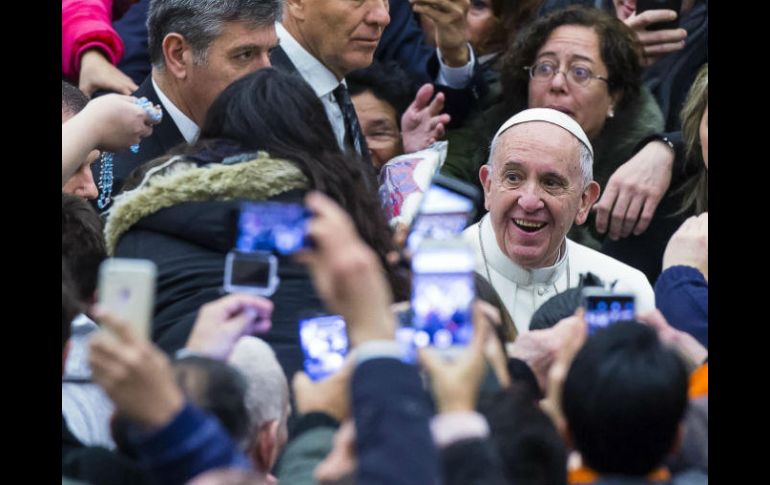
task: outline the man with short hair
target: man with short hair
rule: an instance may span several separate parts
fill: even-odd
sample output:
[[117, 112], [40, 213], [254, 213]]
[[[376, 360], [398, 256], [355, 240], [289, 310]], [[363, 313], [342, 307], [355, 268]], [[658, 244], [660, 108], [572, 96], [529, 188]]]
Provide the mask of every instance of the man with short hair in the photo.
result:
[[607, 256], [567, 239], [566, 235], [573, 223], [584, 224], [591, 207], [599, 195], [600, 187], [592, 178], [593, 149], [584, 131], [572, 118], [556, 110], [545, 108], [523, 110], [504, 123], [493, 139], [488, 163], [480, 168], [480, 177], [485, 195], [485, 207], [489, 212], [479, 222], [464, 231], [463, 236], [475, 247], [477, 255], [476, 270], [490, 282], [500, 296], [513, 319], [519, 334], [528, 331], [531, 317], [537, 308], [552, 296], [579, 284], [580, 275], [590, 271], [608, 283], [617, 281], [616, 290], [634, 292], [638, 311], [654, 309], [654, 294], [646, 277], [639, 271]]
[[127, 150], [114, 155], [112, 163], [102, 161], [95, 175], [96, 180], [105, 171], [104, 178], [113, 182], [100, 188], [99, 209], [105, 210], [110, 203], [110, 196], [118, 192], [131, 171], [146, 161], [162, 155], [175, 146], [183, 142], [191, 143], [197, 137], [200, 127], [213, 100], [233, 81], [258, 69], [271, 66], [267, 53], [278, 44], [274, 24], [281, 18], [282, 0], [151, 0], [147, 19], [149, 51], [153, 70], [134, 95], [138, 97], [144, 96], [155, 105], [160, 104], [163, 111], [163, 118], [150, 137], [142, 141], [137, 152]]
[[74, 195], [62, 193], [62, 252], [63, 262], [72, 278], [71, 288], [73, 295], [82, 311], [70, 319], [71, 333], [69, 352], [65, 363], [62, 387], [62, 414], [67, 419], [71, 432], [84, 444], [111, 448], [115, 446], [110, 432], [109, 421], [114, 407], [103, 390], [91, 382], [91, 370], [88, 364], [88, 344], [98, 326], [85, 312], [95, 301], [99, 265], [107, 257], [102, 228], [102, 223], [96, 211], [84, 200]]
[[[63, 192], [75, 195], [89, 200], [94, 199], [98, 196], [98, 191], [95, 184], [91, 169], [91, 165], [96, 161], [99, 156], [99, 150], [93, 150], [83, 162], [72, 176], [66, 182], [62, 188]], [[62, 124], [84, 109], [88, 102], [88, 97], [76, 87], [67, 82], [62, 80]]]
[[[346, 86], [345, 76], [353, 70], [364, 68], [371, 64], [384, 29], [390, 23], [389, 0], [365, 0], [354, 2], [343, 0], [287, 0], [282, 22], [276, 24], [276, 31], [282, 45], [271, 53], [271, 60], [275, 67], [301, 75], [311, 86], [321, 100], [341, 148], [359, 154], [369, 164], [368, 148]], [[470, 48], [463, 42], [451, 51], [459, 51], [461, 55], [453, 55], [453, 61], [460, 59], [459, 68], [456, 63], [446, 64], [447, 59], [439, 54], [440, 65], [436, 82], [458, 88], [465, 87], [472, 78], [475, 59]], [[434, 117], [439, 113], [434, 112], [430, 115]], [[443, 133], [443, 125], [438, 130]]]
[[264, 341], [256, 337], [248, 335], [239, 339], [228, 359], [228, 363], [239, 371], [246, 378], [247, 388], [245, 396], [245, 403], [249, 418], [249, 422], [246, 440], [241, 448], [253, 462], [255, 470], [269, 476], [280, 454], [288, 440], [287, 420], [291, 411], [287, 379], [273, 349]]
[[652, 328], [635, 322], [620, 322], [598, 332], [587, 339], [585, 345], [579, 350], [566, 375], [562, 392], [562, 406], [569, 438], [574, 448], [580, 453], [583, 469], [570, 470], [571, 484], [581, 475], [580, 483], [603, 485], [622, 483], [630, 485], [655, 483], [672, 485], [683, 484], [705, 484], [708, 478], [701, 472], [691, 470], [674, 477], [663, 465], [667, 455], [678, 447], [683, 429], [682, 422], [687, 405], [688, 378], [685, 366], [675, 349], [664, 346]]

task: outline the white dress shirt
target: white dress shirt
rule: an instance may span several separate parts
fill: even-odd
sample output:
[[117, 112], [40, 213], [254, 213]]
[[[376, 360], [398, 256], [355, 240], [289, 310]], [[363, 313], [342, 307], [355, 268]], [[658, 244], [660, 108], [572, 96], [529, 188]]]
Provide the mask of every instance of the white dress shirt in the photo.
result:
[[188, 144], [192, 144], [198, 136], [200, 129], [194, 121], [188, 117], [180, 110], [172, 102], [163, 92], [156, 83], [154, 79], [151, 79], [152, 85], [156, 92], [161, 103], [176, 125], [182, 135]]
[[[331, 71], [303, 47], [299, 43], [280, 23], [276, 22], [275, 26], [281, 47], [304, 80], [310, 85], [323, 104], [339, 145], [343, 151], [346, 150], [345, 137], [345, 124], [342, 112], [334, 96], [333, 91], [340, 83], [335, 74]], [[453, 68], [445, 65], [439, 50], [439, 59], [440, 67], [436, 82], [453, 88], [462, 88], [469, 82], [473, 74], [474, 56], [473, 51], [469, 45], [470, 55], [469, 63], [464, 66]], [[345, 80], [340, 81], [347, 87]]]

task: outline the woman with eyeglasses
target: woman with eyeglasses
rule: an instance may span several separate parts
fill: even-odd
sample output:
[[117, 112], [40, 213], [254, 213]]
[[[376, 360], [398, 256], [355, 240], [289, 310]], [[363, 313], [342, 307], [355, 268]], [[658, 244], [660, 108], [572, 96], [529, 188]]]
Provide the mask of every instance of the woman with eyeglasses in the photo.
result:
[[[519, 36], [503, 57], [502, 94], [499, 101], [461, 129], [449, 133], [449, 153], [442, 172], [479, 185], [478, 169], [487, 161], [491, 137], [503, 121], [517, 112], [527, 108], [546, 107], [562, 111], [575, 119], [589, 136], [594, 149], [594, 178], [603, 188], [614, 171], [632, 156], [637, 144], [647, 137], [662, 130], [663, 118], [655, 100], [641, 84], [640, 50], [634, 32], [618, 19], [598, 9], [581, 7], [570, 7], [550, 14], [536, 20]], [[575, 241], [599, 250], [601, 235], [588, 230], [595, 225], [590, 221], [582, 226], [574, 226], [568, 236]]]

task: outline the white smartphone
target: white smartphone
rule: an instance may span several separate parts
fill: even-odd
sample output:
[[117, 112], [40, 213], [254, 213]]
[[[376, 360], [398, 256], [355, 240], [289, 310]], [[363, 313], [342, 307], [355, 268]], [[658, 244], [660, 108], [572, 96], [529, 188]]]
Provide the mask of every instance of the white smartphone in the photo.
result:
[[131, 325], [140, 336], [150, 339], [152, 314], [154, 306], [155, 286], [157, 267], [152, 261], [143, 259], [109, 258], [101, 264], [99, 272], [98, 295], [100, 306], [117, 316]]

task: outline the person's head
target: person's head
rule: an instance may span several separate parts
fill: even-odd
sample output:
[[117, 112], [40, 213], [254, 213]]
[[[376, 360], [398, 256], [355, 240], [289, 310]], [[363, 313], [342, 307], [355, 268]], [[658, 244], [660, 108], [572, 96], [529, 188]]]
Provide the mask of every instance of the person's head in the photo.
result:
[[700, 70], [690, 89], [681, 112], [682, 128], [682, 137], [688, 162], [698, 165], [698, 174], [691, 179], [683, 188], [685, 195], [683, 206], [685, 210], [694, 209], [697, 215], [708, 210], [708, 64], [705, 64]]
[[246, 438], [249, 422], [249, 418], [245, 404], [245, 397], [247, 386], [245, 378], [235, 369], [223, 362], [211, 358], [199, 356], [189, 356], [172, 362], [175, 379], [185, 397], [201, 409], [215, 416], [220, 422], [229, 435], [236, 443]]
[[261, 339], [251, 336], [244, 336], [236, 344], [228, 360], [229, 364], [240, 371], [246, 377], [247, 387], [245, 402], [249, 417], [249, 430], [244, 448], [256, 466], [264, 472], [270, 472], [288, 438], [287, 420], [290, 412], [289, 393], [287, 379], [271, 347]]
[[[212, 105], [199, 137], [203, 144], [208, 140], [223, 139], [237, 142], [246, 150], [264, 150], [274, 157], [291, 161], [303, 172], [310, 182], [310, 188], [324, 192], [333, 199], [351, 215], [361, 236], [381, 257], [383, 264], [385, 255], [394, 247], [376, 192], [367, 189], [364, 177], [371, 177], [369, 186], [377, 186], [372, 172], [363, 170], [363, 163], [342, 153], [320, 100], [310, 86], [299, 76], [272, 69], [263, 69], [238, 80], [225, 89]], [[391, 270], [391, 281], [397, 293], [397, 279]], [[189, 149], [194, 152], [199, 148], [195, 146]]]
[[78, 300], [86, 305], [93, 301], [97, 283], [99, 265], [107, 256], [103, 233], [103, 226], [98, 214], [89, 203], [82, 199], [73, 195], [62, 193], [62, 255], [66, 258], [73, 281], [73, 289]]
[[560, 321], [573, 315], [578, 307], [583, 304], [582, 296], [582, 292], [585, 287], [604, 287], [603, 282], [595, 274], [589, 273], [580, 275], [580, 284], [576, 287], [570, 288], [555, 295], [544, 302], [535, 312], [532, 316], [530, 323], [529, 330], [538, 330], [550, 328], [554, 326]]
[[503, 390], [480, 401], [478, 407], [489, 423], [492, 442], [499, 452], [503, 466], [503, 472], [508, 482], [523, 485], [537, 485], [541, 484], [558, 485], [567, 483], [567, 449], [551, 420], [539, 407], [536, 399], [526, 387], [514, 384], [511, 388]]
[[370, 67], [349, 73], [346, 80], [361, 128], [366, 140], [373, 165], [379, 170], [388, 160], [402, 154], [404, 150], [401, 135], [401, 118], [411, 103], [416, 93], [416, 88], [406, 72], [395, 62], [380, 63], [375, 61]]
[[153, 76], [177, 107], [199, 125], [203, 122], [207, 110], [216, 96], [234, 80], [257, 69], [270, 66], [268, 54], [270, 49], [277, 45], [274, 23], [281, 19], [283, 5], [281, 0], [152, 0], [149, 6], [147, 22], [148, 32], [148, 47], [153, 68]]
[[575, 357], [567, 374], [563, 389], [562, 404], [570, 439], [586, 465], [600, 474], [616, 474], [636, 476], [646, 475], [662, 464], [667, 454], [674, 449], [687, 402], [688, 377], [683, 363], [676, 352], [661, 343], [654, 329], [635, 322], [620, 322], [598, 331], [586, 341]]
[[[88, 199], [95, 199], [98, 195], [98, 190], [95, 184], [90, 166], [93, 162], [97, 160], [100, 154], [99, 150], [92, 150], [77, 170], [66, 182], [61, 191]], [[62, 80], [62, 123], [64, 123], [82, 110], [88, 104], [88, 97], [76, 87]]]
[[575, 121], [567, 115], [551, 109], [524, 110], [508, 120], [493, 138], [488, 162], [480, 168], [480, 179], [484, 189], [485, 201], [498, 246], [513, 262], [529, 269], [549, 266], [555, 263], [564, 244], [566, 235], [573, 224], [584, 224], [591, 206], [599, 196], [599, 186], [592, 178], [593, 153], [586, 135]]
[[346, 0], [286, 0], [283, 24], [301, 46], [326, 67], [340, 80], [353, 70], [364, 68], [370, 65], [383, 31], [390, 21], [388, 0], [357, 0], [353, 2]]
[[615, 112], [638, 95], [641, 84], [641, 68], [639, 62], [639, 48], [635, 33], [621, 21], [598, 9], [581, 7], [572, 7], [555, 11], [534, 21], [517, 39], [505, 55], [501, 77], [504, 95], [512, 108], [519, 109], [525, 105], [530, 108], [548, 107], [564, 112], [576, 120], [592, 140], [602, 131], [607, 119], [613, 117]]

